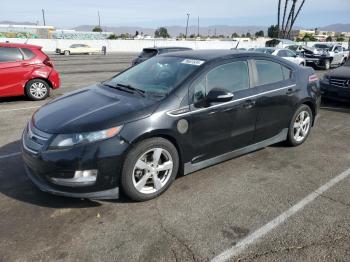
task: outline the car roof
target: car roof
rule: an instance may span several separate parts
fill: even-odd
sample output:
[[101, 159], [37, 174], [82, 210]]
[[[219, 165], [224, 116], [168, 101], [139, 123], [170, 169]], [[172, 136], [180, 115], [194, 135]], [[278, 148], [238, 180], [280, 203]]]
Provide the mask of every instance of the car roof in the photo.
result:
[[258, 52], [253, 51], [227, 50], [192, 50], [188, 51], [183, 51], [167, 53], [160, 56], [177, 57], [198, 60], [202, 60], [208, 62], [219, 59], [226, 59], [239, 57], [252, 58], [266, 58], [275, 60], [289, 65], [295, 69], [295, 64], [290, 62], [287, 60], [269, 54]]
[[27, 44], [19, 43], [0, 43], [0, 47], [5, 47], [22, 48], [37, 49], [41, 49], [42, 47], [40, 46]]
[[172, 46], [170, 47], [153, 47], [145, 48], [143, 49], [154, 50], [159, 50], [174, 49], [181, 49], [188, 50], [192, 50], [191, 48], [187, 47], [182, 47]]

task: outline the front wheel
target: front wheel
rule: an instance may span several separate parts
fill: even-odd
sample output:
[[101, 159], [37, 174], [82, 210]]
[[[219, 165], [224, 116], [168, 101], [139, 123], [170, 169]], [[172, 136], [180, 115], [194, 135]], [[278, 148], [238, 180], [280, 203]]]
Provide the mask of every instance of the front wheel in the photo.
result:
[[64, 53], [64, 55], [69, 56], [70, 55], [70, 51], [69, 50], [65, 50]]
[[122, 173], [121, 181], [124, 192], [127, 196], [136, 201], [144, 201], [152, 199], [158, 196], [168, 189], [171, 184], [174, 180], [177, 174], [179, 165], [179, 157], [175, 146], [168, 140], [161, 138], [152, 138], [143, 141], [136, 145], [128, 154], [125, 160]]
[[302, 104], [296, 111], [294, 115], [290, 124], [287, 142], [288, 140], [289, 145], [293, 146], [297, 146], [303, 144], [306, 140], [310, 133], [312, 124], [313, 122], [313, 115], [311, 110], [309, 106]]

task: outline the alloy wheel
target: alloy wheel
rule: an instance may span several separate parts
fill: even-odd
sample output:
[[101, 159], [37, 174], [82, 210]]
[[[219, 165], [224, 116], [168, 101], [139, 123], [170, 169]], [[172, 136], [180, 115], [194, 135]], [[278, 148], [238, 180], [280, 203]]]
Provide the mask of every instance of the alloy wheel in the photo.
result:
[[173, 169], [173, 160], [170, 153], [166, 150], [162, 148], [153, 148], [146, 152], [137, 160], [135, 165], [133, 169], [132, 179], [134, 187], [139, 192], [145, 194], [151, 194], [157, 192], [165, 186], [169, 180], [171, 176]]
[[296, 142], [300, 142], [304, 140], [307, 136], [309, 132], [310, 128], [311, 121], [311, 117], [308, 111], [301, 111], [297, 117], [294, 123], [293, 128], [293, 132], [294, 138]]
[[31, 95], [37, 99], [40, 99], [46, 96], [47, 92], [47, 88], [46, 87], [43, 83], [39, 82], [34, 82], [30, 87], [29, 91]]

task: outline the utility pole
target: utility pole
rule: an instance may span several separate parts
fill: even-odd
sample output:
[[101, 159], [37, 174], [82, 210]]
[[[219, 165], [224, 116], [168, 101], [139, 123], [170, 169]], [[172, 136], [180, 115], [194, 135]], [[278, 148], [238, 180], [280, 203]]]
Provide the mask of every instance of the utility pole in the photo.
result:
[[185, 39], [187, 39], [188, 30], [188, 26], [190, 14], [188, 12], [187, 16], [187, 20], [186, 27]]
[[44, 26], [46, 26], [45, 14], [45, 10], [43, 8], [42, 10], [43, 22]]
[[197, 30], [197, 37], [199, 37], [199, 15], [198, 17]]
[[98, 25], [100, 29], [101, 27], [100, 18], [100, 14], [98, 10]]

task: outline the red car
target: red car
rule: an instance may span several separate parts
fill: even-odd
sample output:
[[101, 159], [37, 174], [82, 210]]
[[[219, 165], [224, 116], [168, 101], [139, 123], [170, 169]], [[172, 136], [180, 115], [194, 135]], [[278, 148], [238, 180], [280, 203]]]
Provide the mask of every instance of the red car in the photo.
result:
[[32, 100], [42, 100], [49, 96], [51, 89], [59, 88], [60, 84], [60, 80], [58, 72], [54, 68], [53, 64], [49, 57], [42, 51], [40, 46], [12, 43], [0, 43], [0, 97], [19, 96], [25, 95]]

